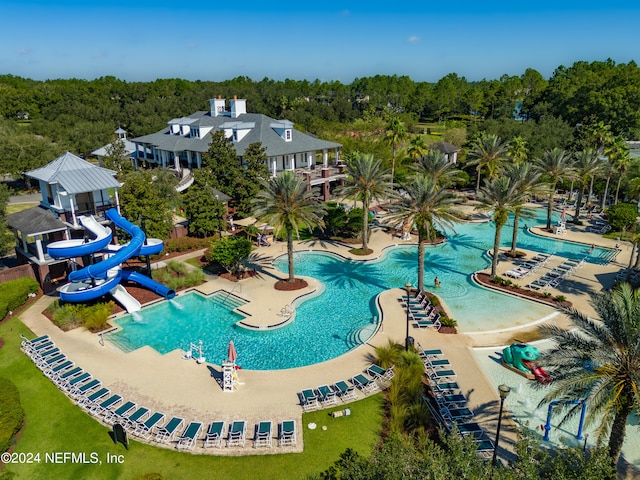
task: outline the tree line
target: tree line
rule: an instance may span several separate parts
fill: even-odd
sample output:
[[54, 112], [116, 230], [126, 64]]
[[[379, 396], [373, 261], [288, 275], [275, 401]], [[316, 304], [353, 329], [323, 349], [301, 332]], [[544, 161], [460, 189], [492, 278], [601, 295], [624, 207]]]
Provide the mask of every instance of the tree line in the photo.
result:
[[83, 156], [111, 141], [115, 129], [120, 126], [126, 129], [131, 137], [152, 133], [164, 127], [169, 119], [208, 108], [208, 99], [221, 95], [229, 99], [234, 95], [247, 99], [250, 111], [293, 121], [297, 128], [319, 134], [337, 124], [347, 124], [384, 111], [403, 116], [405, 122], [432, 121], [461, 121], [472, 124], [487, 121], [514, 120], [514, 114], [525, 123], [559, 119], [571, 127], [601, 121], [610, 126], [614, 134], [630, 139], [640, 139], [640, 70], [634, 62], [620, 64], [608, 60], [594, 62], [578, 61], [569, 67], [559, 66], [548, 80], [534, 69], [526, 69], [522, 75], [470, 81], [452, 72], [434, 83], [413, 81], [408, 76], [382, 75], [354, 79], [350, 85], [338, 81], [276, 80], [265, 78], [258, 81], [243, 76], [219, 82], [176, 79], [159, 79], [152, 82], [128, 82], [109, 76], [92, 80], [66, 79], [39, 81], [8, 75], [0, 76], [0, 172], [17, 173], [50, 161], [56, 154], [68, 150]]

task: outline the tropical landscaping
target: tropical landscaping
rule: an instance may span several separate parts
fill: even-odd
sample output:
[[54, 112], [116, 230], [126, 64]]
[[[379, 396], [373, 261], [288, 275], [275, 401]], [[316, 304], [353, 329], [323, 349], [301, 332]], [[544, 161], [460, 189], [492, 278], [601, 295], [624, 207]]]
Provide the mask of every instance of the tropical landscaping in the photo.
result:
[[[164, 80], [146, 84], [129, 84], [110, 77], [93, 81], [59, 80], [45, 83], [3, 75], [0, 82], [11, 105], [0, 102], [0, 170], [11, 176], [13, 192], [31, 190], [23, 172], [42, 165], [66, 148], [85, 155], [108, 140], [117, 125], [126, 125], [135, 136], [160, 127], [162, 122], [196, 109], [216, 92], [239, 93], [253, 101], [255, 110], [292, 120], [301, 129], [343, 144], [344, 175], [331, 203], [320, 202], [301, 176], [289, 170], [271, 177], [262, 145], [253, 143], [240, 166], [231, 141], [215, 133], [192, 185], [183, 195], [175, 192], [176, 178], [165, 170], [134, 170], [123, 152], [114, 151], [105, 161], [118, 174], [123, 215], [144, 222], [149, 236], [167, 239], [179, 215], [187, 220], [189, 237], [167, 241], [167, 253], [204, 250], [204, 264], [215, 265], [240, 281], [256, 235], [252, 227], [230, 228], [229, 207], [237, 220], [250, 217], [271, 227], [286, 249], [289, 273], [275, 287], [294, 290], [307, 284], [296, 276], [295, 243], [302, 238], [331, 238], [349, 244], [354, 255], [371, 256], [370, 234], [374, 226], [416, 237], [418, 254], [415, 265], [418, 291], [425, 290], [425, 246], [447, 238], [455, 222], [466, 219], [465, 206], [492, 223], [495, 232], [487, 284], [512, 291], [511, 282], [497, 275], [500, 256], [518, 257], [517, 223], [531, 218], [530, 204], [535, 201], [547, 208], [545, 231], [553, 231], [552, 212], [562, 212], [563, 221], [580, 226], [594, 216], [607, 220], [615, 238], [630, 241], [632, 246], [625, 282], [592, 298], [598, 320], [574, 309], [561, 294], [550, 300], [569, 314], [576, 330], [545, 326], [538, 333], [557, 342], [549, 354], [549, 372], [555, 380], [544, 402], [579, 396], [589, 404], [587, 423], [595, 424], [600, 446], [586, 453], [578, 449], [544, 450], [524, 431], [511, 460], [492, 467], [477, 457], [469, 442], [441, 432], [423, 401], [427, 391], [422, 361], [416, 353], [393, 343], [378, 349], [376, 361], [384, 368], [396, 367], [396, 376], [385, 391], [354, 404], [350, 417], [329, 421], [329, 409], [304, 414], [303, 423], [331, 424], [327, 430], [304, 430], [304, 453], [237, 457], [186, 455], [132, 441], [128, 452], [111, 442], [107, 429], [67, 401], [19, 350], [20, 334], [33, 336], [19, 318], [19, 310], [38, 289], [28, 280], [0, 286], [0, 386], [0, 410], [9, 412], [0, 426], [0, 446], [14, 452], [89, 451], [125, 454], [125, 463], [104, 465], [9, 465], [0, 474], [4, 478], [99, 478], [178, 478], [185, 473], [204, 478], [281, 478], [285, 471], [290, 478], [421, 478], [429, 471], [432, 478], [487, 478], [487, 467], [495, 478], [614, 478], [629, 419], [640, 411], [640, 291], [631, 282], [632, 269], [640, 267], [638, 204], [640, 197], [640, 158], [632, 156], [630, 142], [640, 139], [640, 69], [635, 65], [576, 62], [571, 68], [560, 67], [548, 81], [530, 68], [521, 77], [471, 83], [452, 74], [431, 85], [396, 77], [356, 79], [352, 85], [318, 82], [254, 82], [243, 77], [219, 83]], [[82, 327], [95, 332], [104, 328], [114, 304], [100, 301], [90, 307], [54, 303], [47, 314], [62, 331]], [[177, 290], [204, 282], [200, 259], [195, 266], [169, 260], [153, 277]], [[0, 183], [0, 254], [9, 253], [14, 240], [4, 221], [11, 188]], [[500, 247], [503, 228], [511, 218], [515, 227], [509, 250]], [[458, 155], [455, 163], [437, 147], [443, 141], [455, 146]], [[596, 103], [576, 91], [599, 90], [601, 99]], [[88, 113], [99, 108], [106, 120], [94, 121]], [[594, 87], [587, 80], [596, 69], [602, 77]], [[15, 112], [30, 111], [30, 120], [18, 122]], [[60, 114], [75, 119], [65, 129], [58, 120]], [[517, 102], [524, 121], [513, 118]], [[384, 208], [386, 215], [378, 221], [375, 210]]]

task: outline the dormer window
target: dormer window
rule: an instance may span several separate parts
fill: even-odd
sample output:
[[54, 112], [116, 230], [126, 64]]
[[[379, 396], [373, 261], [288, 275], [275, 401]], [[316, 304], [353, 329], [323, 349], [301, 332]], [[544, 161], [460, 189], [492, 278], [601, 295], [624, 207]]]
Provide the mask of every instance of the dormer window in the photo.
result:
[[233, 131], [232, 138], [233, 142], [237, 142], [238, 140], [238, 133], [237, 129], [234, 129]]
[[292, 140], [292, 130], [290, 129], [286, 129], [285, 132], [285, 141], [289, 142], [290, 141]]
[[190, 132], [190, 137], [193, 138], [201, 138], [200, 135], [200, 131], [199, 127], [191, 127]]

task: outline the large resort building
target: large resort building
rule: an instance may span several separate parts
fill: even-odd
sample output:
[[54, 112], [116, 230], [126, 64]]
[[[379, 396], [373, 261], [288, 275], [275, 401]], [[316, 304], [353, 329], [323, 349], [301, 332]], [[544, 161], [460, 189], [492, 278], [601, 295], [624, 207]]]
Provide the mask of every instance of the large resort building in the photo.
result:
[[317, 196], [324, 200], [328, 200], [332, 189], [344, 176], [342, 172], [344, 168], [339, 155], [341, 144], [320, 139], [296, 130], [290, 120], [276, 120], [265, 115], [247, 112], [245, 99], [233, 98], [227, 106], [227, 101], [221, 98], [211, 99], [209, 111], [198, 111], [188, 116], [170, 120], [167, 127], [159, 132], [131, 139], [136, 146], [133, 156], [138, 165], [170, 168], [180, 172], [188, 171], [202, 167], [202, 154], [208, 151], [211, 140], [211, 135], [217, 131], [223, 131], [226, 138], [232, 142], [241, 163], [245, 151], [251, 144], [258, 143], [266, 149], [267, 165], [272, 176], [287, 169], [304, 176], [309, 185], [309, 189], [315, 188]]

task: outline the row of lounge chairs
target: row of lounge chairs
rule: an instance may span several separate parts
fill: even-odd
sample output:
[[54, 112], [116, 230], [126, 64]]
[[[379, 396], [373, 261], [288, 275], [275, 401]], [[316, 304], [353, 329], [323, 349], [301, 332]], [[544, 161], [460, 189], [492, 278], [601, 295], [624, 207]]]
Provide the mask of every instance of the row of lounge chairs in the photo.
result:
[[340, 380], [331, 385], [325, 384], [318, 387], [305, 389], [298, 393], [299, 400], [300, 404], [305, 412], [326, 408], [337, 405], [339, 399], [343, 402], [351, 401], [359, 399], [356, 393], [357, 389], [366, 396], [377, 391], [386, 386], [394, 376], [394, 369], [392, 365], [389, 369], [384, 369], [376, 364], [372, 364], [362, 373], [358, 373], [349, 379], [350, 384], [344, 380]]
[[585, 262], [585, 258], [578, 261], [572, 260], [567, 260], [555, 267], [550, 271], [546, 273], [541, 277], [531, 282], [527, 286], [528, 288], [536, 290], [546, 290], [558, 286], [563, 281], [575, 273], [578, 269], [582, 267]]
[[421, 291], [416, 294], [416, 296], [407, 300], [403, 298], [414, 327], [419, 328], [435, 328], [439, 330], [441, 326], [440, 315], [437, 311], [434, 305], [433, 306], [425, 293]]
[[[214, 447], [222, 447], [225, 442], [227, 447], [245, 447], [247, 421], [239, 420], [231, 422], [225, 433], [226, 421], [214, 421], [209, 424], [205, 434], [202, 438], [203, 422], [193, 421], [186, 424], [183, 418], [174, 416], [167, 420], [162, 412], [152, 412], [146, 407], [139, 405], [132, 401], [124, 401], [123, 397], [102, 386], [100, 381], [94, 378], [67, 358], [47, 335], [30, 340], [23, 336], [22, 349], [53, 383], [64, 392], [80, 407], [107, 425], [120, 424], [129, 434], [146, 440], [164, 444], [175, 442], [176, 448], [180, 450], [193, 449], [200, 437], [203, 448]], [[271, 447], [273, 438], [273, 421], [262, 421], [254, 426], [254, 447]], [[277, 438], [280, 446], [296, 446], [296, 420], [288, 420], [280, 423]]]
[[553, 254], [538, 253], [530, 260], [526, 262], [521, 264], [514, 268], [504, 273], [504, 275], [514, 279], [518, 279], [523, 278], [536, 271], [543, 266], [545, 266], [549, 261], [552, 258]]
[[425, 366], [425, 370], [429, 378], [432, 397], [424, 396], [423, 399], [435, 419], [450, 433], [455, 432], [462, 436], [471, 436], [477, 455], [483, 458], [488, 458], [493, 453], [494, 443], [474, 419], [474, 412], [468, 407], [468, 399], [462, 392], [458, 384], [455, 380], [456, 374], [452, 368], [448, 359], [444, 357], [442, 350], [438, 349], [426, 350], [417, 342], [417, 350], [422, 359]]

